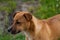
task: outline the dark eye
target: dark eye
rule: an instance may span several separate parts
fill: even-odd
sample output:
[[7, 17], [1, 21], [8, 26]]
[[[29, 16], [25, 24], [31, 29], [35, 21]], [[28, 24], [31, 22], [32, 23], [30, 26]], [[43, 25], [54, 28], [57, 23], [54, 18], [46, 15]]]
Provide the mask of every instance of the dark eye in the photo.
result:
[[17, 24], [21, 24], [21, 22], [16, 22]]

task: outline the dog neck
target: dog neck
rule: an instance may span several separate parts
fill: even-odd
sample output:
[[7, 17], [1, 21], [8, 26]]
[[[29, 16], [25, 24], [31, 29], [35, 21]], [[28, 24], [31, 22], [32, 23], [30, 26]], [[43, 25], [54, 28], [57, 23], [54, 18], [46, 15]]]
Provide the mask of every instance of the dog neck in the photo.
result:
[[29, 29], [25, 32], [25, 34], [28, 38], [29, 40], [33, 40], [38, 33], [41, 29], [42, 28], [40, 22], [39, 24], [40, 20], [36, 19], [33, 15], [32, 21], [30, 21], [30, 25]]
[[[40, 35], [40, 31], [43, 31], [41, 32], [46, 31], [41, 29], [45, 28], [47, 31], [49, 36], [51, 33], [51, 32], [49, 28], [47, 23], [43, 20], [36, 19], [33, 15], [32, 21], [30, 22], [30, 26], [29, 30], [26, 31], [25, 34], [28, 38], [28, 40], [31, 40], [38, 39], [43, 36]], [[40, 36], [37, 38], [37, 37], [39, 34]], [[43, 27], [43, 26], [44, 26], [45, 27]]]
[[[32, 19], [35, 26], [35, 34], [37, 34], [42, 28], [42, 26], [43, 22], [35, 17], [33, 15], [33, 19]], [[40, 25], [40, 23], [41, 23], [41, 24]]]
[[33, 40], [33, 38], [35, 35], [35, 26], [33, 22], [34, 21], [30, 21], [30, 25], [28, 29], [26, 30], [25, 34], [28, 38], [28, 40]]

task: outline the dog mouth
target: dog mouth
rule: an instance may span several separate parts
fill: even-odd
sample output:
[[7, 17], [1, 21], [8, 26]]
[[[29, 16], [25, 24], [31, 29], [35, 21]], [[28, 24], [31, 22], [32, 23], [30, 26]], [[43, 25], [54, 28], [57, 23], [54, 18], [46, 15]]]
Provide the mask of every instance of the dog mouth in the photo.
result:
[[21, 32], [22, 31], [15, 32], [17, 31], [11, 31], [11, 34], [17, 34]]
[[13, 30], [10, 31], [8, 30], [11, 34], [17, 34], [21, 32], [19, 29], [19, 31]]
[[7, 30], [9, 31], [7, 32], [10, 32], [12, 34], [17, 34], [21, 32], [21, 30], [16, 31], [18, 30], [12, 30], [12, 28]]

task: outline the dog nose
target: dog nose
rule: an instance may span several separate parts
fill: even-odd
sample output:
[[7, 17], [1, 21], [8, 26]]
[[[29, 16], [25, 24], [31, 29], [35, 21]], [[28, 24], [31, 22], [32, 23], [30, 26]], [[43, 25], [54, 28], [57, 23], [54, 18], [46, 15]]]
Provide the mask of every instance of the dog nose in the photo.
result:
[[9, 32], [13, 29], [11, 28], [9, 28], [8, 31]]
[[12, 30], [8, 29], [8, 33], [9, 32]]

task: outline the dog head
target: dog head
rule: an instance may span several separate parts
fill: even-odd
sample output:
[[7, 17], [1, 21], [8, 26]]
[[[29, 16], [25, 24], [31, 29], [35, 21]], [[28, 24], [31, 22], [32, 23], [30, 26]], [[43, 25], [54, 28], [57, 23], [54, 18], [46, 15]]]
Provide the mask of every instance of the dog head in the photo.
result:
[[8, 32], [11, 32], [12, 34], [16, 34], [22, 31], [24, 31], [28, 29], [30, 25], [30, 21], [32, 20], [32, 15], [28, 12], [16, 12], [13, 17], [13, 22], [12, 26], [8, 29]]

